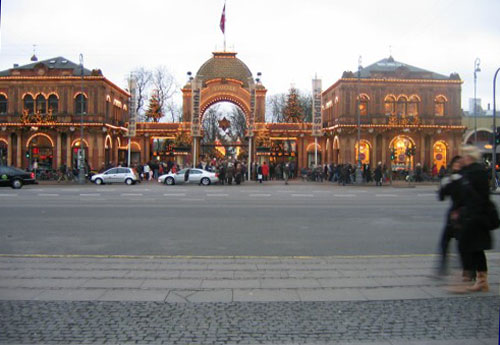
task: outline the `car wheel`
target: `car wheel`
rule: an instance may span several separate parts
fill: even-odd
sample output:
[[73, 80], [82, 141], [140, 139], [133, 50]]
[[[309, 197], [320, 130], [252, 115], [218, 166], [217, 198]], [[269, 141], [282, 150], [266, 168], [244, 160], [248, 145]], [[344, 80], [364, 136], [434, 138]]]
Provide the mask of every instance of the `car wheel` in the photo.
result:
[[95, 181], [95, 184], [99, 185], [103, 184], [103, 180], [101, 178], [97, 178]]
[[21, 188], [23, 184], [21, 180], [17, 179], [13, 180], [12, 184], [12, 188], [16, 189], [20, 189]]
[[201, 184], [205, 186], [211, 185], [210, 184], [211, 182], [209, 178], [205, 177], [201, 179]]
[[127, 178], [125, 181], [126, 184], [128, 185], [132, 185], [133, 184], [133, 180], [131, 178]]
[[172, 177], [167, 177], [165, 180], [165, 184], [168, 185], [174, 185], [175, 181], [174, 183], [174, 178]]

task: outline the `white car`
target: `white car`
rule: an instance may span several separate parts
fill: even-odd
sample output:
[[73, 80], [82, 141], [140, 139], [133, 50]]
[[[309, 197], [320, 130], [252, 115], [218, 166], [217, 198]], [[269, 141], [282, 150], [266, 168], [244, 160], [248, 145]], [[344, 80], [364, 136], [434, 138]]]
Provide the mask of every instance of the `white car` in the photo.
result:
[[118, 167], [116, 168], [112, 168], [102, 173], [96, 174], [91, 177], [91, 181], [97, 184], [97, 185], [115, 183], [124, 183], [128, 185], [131, 185], [139, 182], [139, 178], [137, 174], [134, 169], [126, 167]]
[[216, 183], [219, 181], [217, 173], [210, 172], [202, 169], [188, 168], [180, 170], [176, 173], [170, 173], [162, 175], [158, 178], [158, 183], [163, 183], [167, 185], [182, 184], [186, 183], [195, 184], [208, 185]]

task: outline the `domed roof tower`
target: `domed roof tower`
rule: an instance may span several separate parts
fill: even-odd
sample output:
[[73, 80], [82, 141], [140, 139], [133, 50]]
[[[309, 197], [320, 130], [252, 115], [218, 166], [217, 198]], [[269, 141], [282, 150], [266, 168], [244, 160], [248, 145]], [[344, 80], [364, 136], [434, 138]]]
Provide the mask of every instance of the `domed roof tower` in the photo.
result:
[[213, 52], [213, 57], [208, 60], [201, 66], [196, 74], [196, 78], [202, 81], [204, 87], [206, 82], [210, 80], [223, 78], [224, 79], [234, 79], [242, 82], [244, 88], [249, 88], [249, 78], [252, 78], [252, 74], [249, 68], [240, 59], [236, 58], [237, 52]]

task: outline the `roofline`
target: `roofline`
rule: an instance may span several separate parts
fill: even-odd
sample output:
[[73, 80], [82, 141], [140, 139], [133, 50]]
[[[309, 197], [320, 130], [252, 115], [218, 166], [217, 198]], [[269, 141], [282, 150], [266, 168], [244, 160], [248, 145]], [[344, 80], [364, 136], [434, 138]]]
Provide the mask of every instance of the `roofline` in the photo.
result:
[[[9, 80], [19, 80], [23, 81], [34, 80], [38, 81], [45, 80], [73, 80], [78, 81], [82, 80], [82, 76], [75, 76], [70, 76], [0, 76], [0, 81]], [[83, 79], [85, 80], [96, 81], [101, 80], [108, 84], [129, 98], [131, 96], [130, 93], [124, 90], [103, 76], [84, 76]]]
[[342, 82], [349, 82], [349, 83], [353, 82], [357, 83], [358, 82], [363, 82], [368, 83], [366, 82], [387, 83], [414, 83], [423, 84], [427, 83], [432, 84], [463, 84], [463, 80], [447, 79], [407, 79], [385, 78], [341, 78], [321, 93], [322, 95], [330, 91], [337, 86]]

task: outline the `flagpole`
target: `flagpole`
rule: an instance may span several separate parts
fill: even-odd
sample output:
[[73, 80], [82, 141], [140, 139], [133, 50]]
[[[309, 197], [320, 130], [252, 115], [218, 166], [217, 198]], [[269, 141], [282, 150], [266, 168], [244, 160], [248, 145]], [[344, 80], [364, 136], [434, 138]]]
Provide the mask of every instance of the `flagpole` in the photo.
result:
[[224, 35], [224, 52], [226, 52], [226, 37], [225, 30], [226, 32], [225, 27], [225, 21], [226, 23], [225, 16], [226, 0], [225, 0], [224, 7], [224, 33], [223, 31]]

